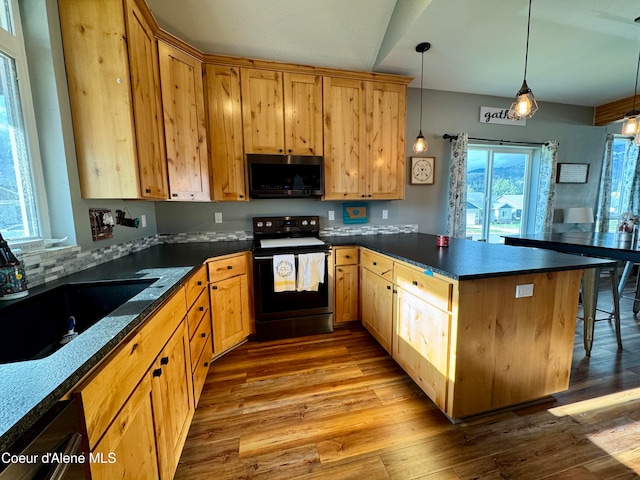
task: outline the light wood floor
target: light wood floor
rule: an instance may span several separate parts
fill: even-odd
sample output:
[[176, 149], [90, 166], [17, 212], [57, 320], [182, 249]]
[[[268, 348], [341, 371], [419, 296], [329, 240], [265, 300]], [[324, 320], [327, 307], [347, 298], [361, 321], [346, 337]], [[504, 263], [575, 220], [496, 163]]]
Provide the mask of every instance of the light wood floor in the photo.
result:
[[248, 342], [215, 362], [211, 367], [175, 479], [366, 479], [564, 479], [640, 479], [640, 323], [632, 317], [630, 300], [622, 300], [624, 350], [618, 353], [611, 323], [597, 322], [592, 358], [586, 357], [582, 346], [582, 321], [578, 323], [570, 390], [542, 404], [453, 426], [361, 326], [342, 328], [330, 334], [264, 343]]

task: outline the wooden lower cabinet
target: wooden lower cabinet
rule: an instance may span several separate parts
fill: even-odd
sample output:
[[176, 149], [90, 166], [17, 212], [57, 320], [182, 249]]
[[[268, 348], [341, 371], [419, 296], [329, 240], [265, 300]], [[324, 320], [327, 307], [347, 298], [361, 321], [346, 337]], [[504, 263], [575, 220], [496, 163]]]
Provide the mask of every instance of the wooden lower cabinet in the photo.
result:
[[183, 322], [173, 335], [156, 360], [151, 369], [153, 382], [152, 389], [156, 437], [158, 442], [159, 462], [162, 480], [173, 478], [195, 410], [193, 395], [192, 377], [189, 340], [185, 322]]
[[[186, 297], [184, 288], [180, 288], [148, 319], [115, 349], [74, 392], [82, 420], [83, 448], [95, 457], [102, 457], [106, 463], [89, 462], [88, 469], [92, 480], [159, 478], [165, 480], [172, 479], [195, 409], [193, 398], [189, 336], [186, 321]], [[109, 463], [111, 453], [116, 459], [113, 463]]]
[[334, 320], [336, 324], [352, 321], [356, 321], [360, 320], [359, 297], [359, 252], [357, 247], [334, 247], [335, 268], [334, 275]]
[[232, 255], [208, 262], [210, 288], [209, 292], [211, 307], [214, 355], [218, 355], [246, 339], [252, 331], [252, 314], [249, 287], [250, 270], [249, 253], [244, 253], [237, 255]]
[[396, 316], [393, 340], [393, 357], [398, 363], [427, 394], [442, 411], [446, 408], [447, 375], [450, 322], [450, 314], [439, 309], [415, 296], [402, 288], [397, 288], [396, 307]]
[[392, 353], [393, 286], [391, 282], [366, 268], [362, 268], [360, 286], [362, 311], [361, 313], [363, 326], [367, 329], [388, 353]]
[[117, 414], [99, 442], [91, 452], [94, 459], [99, 457], [102, 461], [89, 461], [88, 466], [92, 480], [131, 479], [158, 479], [159, 475], [157, 446], [154, 429], [154, 407], [152, 393], [151, 373], [147, 372], [128, 400]]
[[[360, 249], [362, 322], [365, 327], [444, 413], [452, 419], [460, 419], [536, 400], [567, 389], [569, 385], [581, 271], [565, 271], [460, 280], [454, 280], [431, 271], [364, 249]], [[531, 297], [515, 298], [516, 286], [533, 283], [535, 294]], [[384, 277], [391, 272], [392, 280]]]

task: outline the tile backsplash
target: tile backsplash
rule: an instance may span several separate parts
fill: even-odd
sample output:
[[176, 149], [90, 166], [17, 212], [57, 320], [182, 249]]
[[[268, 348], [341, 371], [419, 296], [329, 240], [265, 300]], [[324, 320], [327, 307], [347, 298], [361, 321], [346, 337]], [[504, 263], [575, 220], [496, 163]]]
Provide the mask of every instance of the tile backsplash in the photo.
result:
[[[133, 253], [140, 251], [158, 244], [173, 243], [209, 242], [244, 240], [252, 240], [252, 232], [242, 231], [232, 232], [211, 232], [195, 233], [161, 234], [125, 242], [101, 248], [84, 251], [79, 246], [65, 247], [57, 247], [23, 254], [17, 253], [17, 257], [23, 262], [29, 287], [34, 287]], [[331, 227], [321, 229], [321, 236], [376, 235], [381, 234], [410, 233], [418, 233], [418, 224], [414, 225], [366, 225]]]

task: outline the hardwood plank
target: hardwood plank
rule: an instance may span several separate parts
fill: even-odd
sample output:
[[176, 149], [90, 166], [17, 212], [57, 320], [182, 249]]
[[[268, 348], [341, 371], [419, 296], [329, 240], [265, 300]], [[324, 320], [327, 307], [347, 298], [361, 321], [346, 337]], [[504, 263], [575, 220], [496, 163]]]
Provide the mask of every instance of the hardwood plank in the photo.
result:
[[355, 479], [380, 480], [386, 480], [390, 479], [387, 470], [379, 457], [372, 457], [356, 462], [352, 462], [329, 468], [325, 468], [310, 474], [298, 477], [294, 480], [324, 480], [328, 478], [332, 480], [348, 480]]

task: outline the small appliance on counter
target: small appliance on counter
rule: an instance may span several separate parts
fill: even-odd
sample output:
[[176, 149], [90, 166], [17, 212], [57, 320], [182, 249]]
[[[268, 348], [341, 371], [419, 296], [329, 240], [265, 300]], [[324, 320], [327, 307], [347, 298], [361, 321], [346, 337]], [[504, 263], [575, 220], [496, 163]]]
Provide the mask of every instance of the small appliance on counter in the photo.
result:
[[12, 300], [27, 296], [28, 294], [27, 281], [23, 265], [15, 256], [11, 251], [6, 241], [0, 233], [0, 301]]

